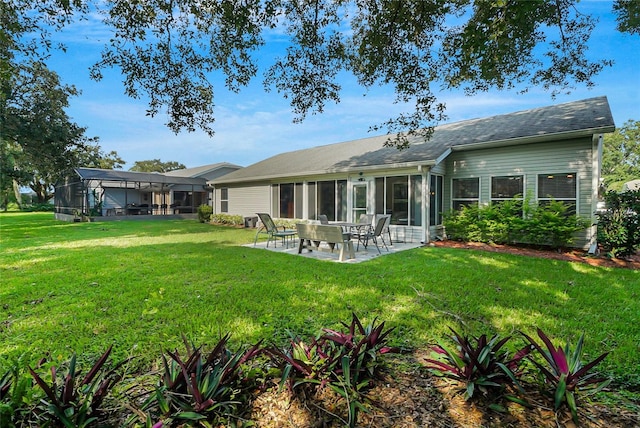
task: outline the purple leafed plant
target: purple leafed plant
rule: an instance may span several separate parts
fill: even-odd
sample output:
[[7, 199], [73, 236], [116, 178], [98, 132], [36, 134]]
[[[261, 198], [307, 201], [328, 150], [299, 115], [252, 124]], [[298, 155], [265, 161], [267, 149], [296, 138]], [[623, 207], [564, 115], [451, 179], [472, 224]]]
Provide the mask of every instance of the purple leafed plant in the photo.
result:
[[512, 383], [521, 389], [517, 379], [519, 365], [523, 359], [531, 350], [531, 346], [527, 346], [519, 350], [511, 358], [507, 352], [501, 348], [510, 340], [510, 336], [501, 339], [496, 335], [489, 339], [484, 335], [470, 338], [462, 335], [451, 329], [453, 333], [452, 339], [456, 344], [455, 350], [441, 343], [430, 348], [435, 358], [427, 359], [427, 368], [436, 375], [456, 380], [464, 385], [461, 390], [467, 400], [473, 397], [477, 389], [486, 394], [490, 388], [502, 388], [507, 384]]
[[575, 393], [580, 391], [592, 394], [602, 390], [610, 383], [611, 379], [598, 378], [596, 373], [589, 372], [607, 356], [608, 352], [602, 354], [588, 364], [583, 365], [582, 360], [584, 332], [580, 337], [573, 352], [568, 341], [564, 347], [555, 347], [546, 334], [538, 327], [537, 334], [544, 344], [544, 348], [528, 335], [521, 333], [543, 359], [542, 363], [530, 357], [532, 362], [540, 371], [544, 375], [545, 381], [553, 387], [555, 410], [559, 409], [562, 404], [566, 403], [572, 414], [574, 422], [578, 424], [577, 407]]
[[115, 371], [128, 360], [120, 363], [110, 370], [103, 370], [112, 349], [111, 345], [78, 384], [78, 372], [76, 368], [76, 354], [70, 359], [66, 372], [59, 380], [59, 374], [55, 367], [51, 366], [51, 384], [48, 383], [29, 366], [29, 371], [39, 387], [44, 391], [46, 397], [42, 401], [42, 406], [34, 413], [41, 422], [46, 424], [52, 421], [56, 421], [66, 426], [83, 426], [88, 425], [97, 418], [101, 404], [108, 393], [121, 378]]

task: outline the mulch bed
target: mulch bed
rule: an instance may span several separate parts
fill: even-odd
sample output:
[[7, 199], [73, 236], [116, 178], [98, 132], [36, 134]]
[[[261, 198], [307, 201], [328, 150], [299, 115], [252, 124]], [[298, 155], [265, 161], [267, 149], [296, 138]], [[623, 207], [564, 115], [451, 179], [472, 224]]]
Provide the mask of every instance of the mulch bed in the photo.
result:
[[[520, 427], [530, 428], [576, 427], [569, 412], [564, 407], [555, 413], [552, 398], [542, 396], [535, 386], [525, 387], [527, 400], [534, 406], [530, 409], [505, 400], [479, 398], [466, 402], [458, 391], [456, 385], [432, 376], [422, 367], [424, 356], [417, 352], [409, 356], [396, 357], [404, 360], [400, 366], [406, 367], [407, 358], [412, 360], [411, 368], [396, 370], [375, 385], [368, 394], [370, 412], [359, 412], [357, 427], [396, 428], [430, 427], [437, 428]], [[275, 387], [258, 395], [248, 416], [258, 427], [323, 428], [341, 428], [346, 425], [347, 409], [344, 401], [326, 387], [316, 394], [294, 398], [285, 390], [279, 392]], [[614, 409], [598, 403], [579, 403], [579, 419], [581, 427], [596, 428], [640, 427], [640, 403], [635, 403], [624, 409]], [[489, 407], [497, 402], [507, 410], [496, 411]], [[398, 366], [392, 361], [391, 366]]]
[[[542, 396], [536, 386], [525, 387], [528, 400], [535, 406], [531, 409], [504, 400], [498, 403], [507, 409], [498, 413], [491, 406], [495, 401], [488, 398], [465, 402], [454, 385], [431, 375], [424, 368], [425, 350], [418, 350], [411, 354], [399, 357], [398, 364], [389, 364], [396, 369], [382, 381], [377, 382], [368, 395], [372, 405], [370, 413], [360, 413], [357, 427], [401, 428], [418, 427], [448, 428], [453, 427], [576, 427], [566, 407], [554, 412], [552, 398]], [[286, 391], [278, 392], [275, 387], [258, 395], [253, 404], [250, 418], [260, 427], [331, 428], [344, 427], [347, 413], [345, 403], [327, 388], [312, 397], [292, 398]], [[434, 246], [496, 252], [584, 263], [596, 266], [635, 269], [640, 269], [640, 253], [626, 260], [612, 259], [602, 255], [591, 255], [576, 249], [560, 251], [528, 247], [449, 241], [435, 242]], [[624, 408], [613, 408], [597, 403], [582, 403], [579, 409], [580, 426], [594, 428], [640, 427], [640, 403], [630, 403]]]
[[595, 266], [636, 269], [640, 269], [640, 252], [626, 259], [621, 259], [609, 258], [602, 254], [598, 255], [589, 254], [583, 250], [574, 249], [556, 250], [544, 249], [532, 247], [495, 244], [490, 244], [449, 240], [434, 242], [433, 246], [442, 247], [468, 249], [480, 250], [494, 252], [505, 253], [551, 259], [585, 263]]

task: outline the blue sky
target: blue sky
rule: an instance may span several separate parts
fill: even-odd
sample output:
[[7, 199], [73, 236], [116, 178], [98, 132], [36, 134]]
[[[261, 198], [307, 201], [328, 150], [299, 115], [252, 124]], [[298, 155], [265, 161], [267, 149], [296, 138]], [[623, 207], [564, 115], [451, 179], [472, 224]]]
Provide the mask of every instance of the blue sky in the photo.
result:
[[[238, 94], [225, 91], [222, 79], [215, 83], [215, 134], [212, 138], [202, 132], [173, 134], [164, 124], [167, 118], [161, 114], [153, 118], [145, 116], [146, 101], [130, 99], [124, 94], [123, 79], [118, 70], [105, 70], [103, 81], [95, 82], [89, 79], [89, 67], [99, 60], [103, 44], [110, 36], [100, 24], [90, 20], [75, 24], [55, 36], [67, 44], [67, 53], [55, 52], [48, 62], [49, 68], [57, 72], [65, 84], [73, 84], [83, 92], [70, 100], [69, 114], [76, 123], [87, 128], [87, 136], [98, 136], [101, 148], [107, 152], [114, 150], [126, 161], [124, 169], [129, 169], [135, 161], [151, 159], [180, 162], [190, 167], [219, 162], [229, 162], [245, 166], [281, 152], [373, 136], [368, 129], [407, 109], [393, 103], [394, 95], [392, 88], [378, 87], [366, 91], [356, 85], [354, 79], [346, 75], [342, 81], [343, 91], [340, 104], [326, 106], [324, 113], [308, 117], [302, 124], [294, 124], [288, 103], [275, 91], [267, 93], [263, 90], [261, 72], [252, 83]], [[589, 57], [613, 59], [616, 63], [595, 78], [596, 88], [577, 88], [568, 95], [559, 95], [553, 100], [549, 92], [534, 88], [525, 93], [492, 91], [467, 98], [461, 91], [438, 93], [439, 100], [446, 103], [449, 122], [500, 114], [603, 95], [607, 95], [617, 127], [630, 119], [640, 120], [640, 37], [620, 34], [615, 28], [615, 19], [611, 12], [611, 2], [587, 0], [578, 4], [580, 11], [594, 14], [600, 20], [591, 38]], [[262, 50], [261, 55], [273, 55], [272, 51]]]

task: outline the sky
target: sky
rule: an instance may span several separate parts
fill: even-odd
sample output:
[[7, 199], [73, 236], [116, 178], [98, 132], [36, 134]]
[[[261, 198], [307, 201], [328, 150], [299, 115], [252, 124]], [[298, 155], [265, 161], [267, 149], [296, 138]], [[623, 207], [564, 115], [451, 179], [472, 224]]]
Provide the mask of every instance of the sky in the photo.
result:
[[[90, 20], [74, 24], [55, 36], [67, 46], [66, 52], [54, 52], [48, 63], [49, 68], [57, 72], [65, 84], [74, 85], [82, 92], [80, 96], [71, 98], [68, 113], [74, 122], [87, 129], [86, 136], [97, 136], [103, 152], [115, 151], [126, 162], [123, 169], [128, 170], [137, 161], [154, 159], [179, 162], [189, 168], [220, 162], [226, 162], [246, 166], [283, 152], [380, 135], [385, 131], [369, 132], [370, 127], [381, 123], [399, 113], [409, 111], [405, 106], [394, 104], [393, 88], [377, 87], [367, 90], [358, 86], [353, 78], [345, 75], [341, 80], [343, 91], [340, 104], [328, 104], [323, 113], [309, 116], [301, 123], [293, 123], [294, 116], [288, 103], [277, 91], [265, 92], [262, 83], [262, 69], [252, 83], [238, 94], [225, 91], [223, 81], [214, 81], [215, 136], [210, 137], [202, 131], [174, 133], [165, 126], [166, 116], [160, 114], [152, 118], [146, 115], [146, 101], [128, 98], [124, 93], [123, 77], [117, 69], [103, 71], [104, 77], [99, 83], [89, 79], [89, 68], [99, 60], [104, 41], [110, 36], [102, 25]], [[616, 125], [620, 128], [628, 119], [640, 120], [640, 37], [618, 33], [610, 1], [584, 0], [577, 5], [581, 12], [595, 15], [600, 19], [590, 39], [588, 57], [615, 60], [613, 67], [605, 68], [594, 80], [595, 88], [578, 87], [569, 94], [562, 94], [555, 97], [540, 88], [533, 88], [524, 94], [513, 91], [491, 91], [468, 97], [461, 91], [437, 92], [438, 100], [446, 103], [448, 119], [446, 123], [507, 113], [599, 96], [607, 96]], [[274, 53], [263, 49], [261, 60]]]

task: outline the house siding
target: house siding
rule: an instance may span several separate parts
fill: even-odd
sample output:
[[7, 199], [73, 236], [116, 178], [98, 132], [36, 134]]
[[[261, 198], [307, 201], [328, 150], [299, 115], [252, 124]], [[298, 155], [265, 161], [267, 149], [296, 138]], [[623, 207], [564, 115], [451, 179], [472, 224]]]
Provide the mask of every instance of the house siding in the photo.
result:
[[[270, 212], [270, 185], [255, 185], [244, 187], [228, 187], [228, 214], [247, 216], [255, 216], [256, 212]], [[220, 189], [227, 186], [222, 186], [216, 189], [215, 206], [215, 213], [221, 213], [220, 193]]]
[[[447, 209], [451, 209], [452, 195], [452, 180], [456, 178], [480, 178], [480, 204], [489, 205], [491, 198], [491, 177], [523, 175], [525, 193], [537, 200], [537, 174], [567, 173], [572, 172], [577, 174], [577, 212], [580, 216], [591, 219], [593, 198], [592, 186], [593, 164], [593, 143], [591, 137], [571, 140], [487, 149], [454, 152], [446, 159], [445, 199], [444, 204]], [[591, 237], [591, 230], [579, 236], [579, 245], [584, 246]]]

